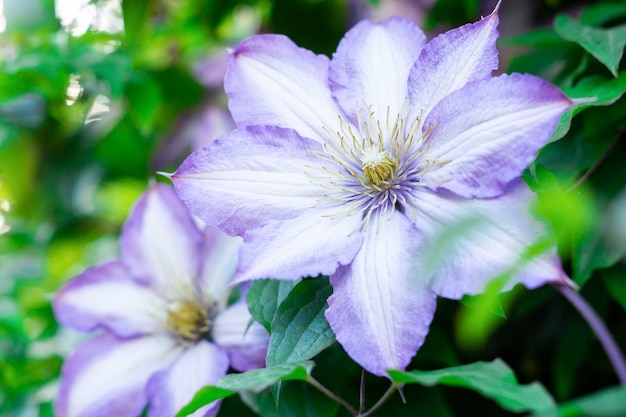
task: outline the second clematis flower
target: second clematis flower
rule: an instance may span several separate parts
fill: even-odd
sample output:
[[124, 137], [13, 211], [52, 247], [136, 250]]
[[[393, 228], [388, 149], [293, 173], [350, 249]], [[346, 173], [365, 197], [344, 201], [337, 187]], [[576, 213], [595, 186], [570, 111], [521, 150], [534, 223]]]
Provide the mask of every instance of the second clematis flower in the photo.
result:
[[[177, 192], [193, 213], [209, 224], [244, 238], [236, 281], [264, 278], [290, 279], [328, 274], [333, 290], [326, 316], [339, 342], [354, 360], [375, 375], [385, 375], [388, 369], [404, 369], [424, 341], [436, 307], [436, 295], [456, 299], [482, 292], [494, 277], [507, 276], [502, 290], [521, 283], [532, 289], [546, 283], [568, 283], [554, 249], [521, 263], [522, 253], [545, 236], [545, 227], [529, 213], [535, 196], [519, 177], [549, 138], [560, 117], [573, 103], [555, 87], [534, 76], [518, 74], [491, 76], [498, 65], [496, 45], [498, 17], [497, 10], [480, 21], [454, 29], [427, 42], [424, 33], [410, 21], [395, 17], [383, 23], [360, 22], [345, 35], [332, 59], [306, 51], [281, 35], [256, 35], [241, 42], [230, 55], [225, 84], [229, 107], [239, 128], [192, 154], [171, 177]], [[470, 219], [478, 225], [447, 243], [443, 251], [434, 249], [451, 228]]]
[[[88, 269], [65, 285], [58, 293], [53, 304], [56, 317], [61, 323], [82, 331], [103, 330], [99, 335], [83, 344], [63, 365], [56, 411], [57, 417], [96, 417], [100, 416], [133, 417], [139, 416], [149, 402], [147, 417], [170, 417], [191, 400], [196, 392], [205, 385], [213, 385], [225, 374], [230, 366], [240, 371], [264, 366], [269, 336], [261, 325], [251, 320], [244, 298], [228, 307], [230, 283], [237, 266], [237, 251], [241, 241], [209, 227], [201, 231], [169, 186], [157, 185], [147, 190], [133, 210], [121, 233], [121, 259]], [[220, 402], [215, 402], [195, 412], [193, 417], [206, 417], [216, 415]]]

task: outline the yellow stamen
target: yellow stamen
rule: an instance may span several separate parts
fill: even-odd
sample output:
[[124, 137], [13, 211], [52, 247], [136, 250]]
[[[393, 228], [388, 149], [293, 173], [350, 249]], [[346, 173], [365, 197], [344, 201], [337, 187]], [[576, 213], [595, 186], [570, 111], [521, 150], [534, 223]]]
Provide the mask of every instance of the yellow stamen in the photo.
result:
[[395, 162], [389, 157], [385, 151], [371, 150], [364, 154], [361, 162], [363, 168], [365, 179], [371, 184], [377, 186], [390, 179], [395, 169]]
[[207, 335], [211, 326], [211, 319], [207, 310], [198, 303], [191, 301], [184, 301], [174, 303], [170, 306], [168, 320], [168, 326], [177, 336], [181, 342], [186, 343], [196, 341]]

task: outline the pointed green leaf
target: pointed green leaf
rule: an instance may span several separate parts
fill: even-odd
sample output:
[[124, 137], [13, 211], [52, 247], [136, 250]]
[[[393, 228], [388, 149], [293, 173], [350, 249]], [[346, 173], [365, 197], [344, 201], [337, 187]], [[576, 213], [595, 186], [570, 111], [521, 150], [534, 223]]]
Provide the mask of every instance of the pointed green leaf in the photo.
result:
[[607, 67], [613, 75], [617, 77], [617, 69], [623, 54], [624, 48], [626, 44], [626, 24], [609, 29], [605, 29], [588, 26], [585, 26], [563, 14], [559, 14], [555, 20], [554, 26], [557, 33], [567, 40], [578, 43], [581, 46]]
[[271, 335], [267, 357], [268, 366], [284, 363], [301, 361], [309, 359], [335, 342], [335, 337], [327, 321], [324, 316], [324, 312], [327, 308], [327, 299], [333, 291], [326, 277], [303, 280], [294, 288], [280, 305], [271, 325]]
[[[590, 417], [618, 417], [626, 415], [626, 387], [622, 386], [617, 386], [605, 389], [560, 405], [558, 409], [558, 417], [577, 417], [581, 416]], [[535, 414], [531, 417], [551, 417], [555, 414], [547, 411]]]
[[247, 300], [248, 308], [252, 316], [270, 332], [271, 323], [280, 304], [299, 281], [290, 281], [267, 279], [253, 281], [247, 293]]
[[501, 359], [497, 359], [492, 362], [478, 362], [466, 365], [431, 371], [415, 371], [405, 372], [394, 370], [388, 372], [393, 381], [399, 384], [405, 384], [416, 383], [427, 386], [444, 385], [471, 389], [497, 402], [501, 407], [514, 412], [530, 411], [539, 412], [546, 410], [555, 410], [554, 400], [541, 384], [535, 383], [524, 385], [519, 384], [513, 371]]
[[190, 403], [181, 409], [176, 415], [176, 417], [184, 417], [194, 412], [205, 405], [209, 403], [232, 395], [241, 391], [246, 391], [259, 392], [274, 384], [279, 381], [296, 380], [306, 380], [310, 374], [314, 364], [309, 361], [286, 364], [260, 369], [254, 369], [243, 373], [227, 375], [218, 381], [215, 386], [207, 386], [198, 391]]
[[302, 361], [282, 364], [260, 369], [254, 369], [243, 373], [227, 375], [217, 382], [217, 386], [223, 389], [235, 391], [246, 391], [259, 392], [280, 381], [297, 380], [306, 380], [310, 374], [313, 367], [314, 363], [310, 361]]
[[205, 405], [217, 400], [223, 399], [236, 393], [235, 391], [227, 390], [214, 386], [208, 386], [199, 390], [195, 395], [190, 403], [185, 406], [177, 413], [175, 417], [186, 417]]
[[572, 87], [564, 89], [564, 93], [573, 99], [586, 99], [573, 106], [563, 114], [550, 140], [552, 142], [562, 138], [569, 130], [573, 116], [588, 107], [595, 106], [607, 106], [612, 104], [618, 100], [626, 91], [626, 71], [621, 71], [615, 79], [610, 79], [597, 75], [587, 77], [582, 79]]

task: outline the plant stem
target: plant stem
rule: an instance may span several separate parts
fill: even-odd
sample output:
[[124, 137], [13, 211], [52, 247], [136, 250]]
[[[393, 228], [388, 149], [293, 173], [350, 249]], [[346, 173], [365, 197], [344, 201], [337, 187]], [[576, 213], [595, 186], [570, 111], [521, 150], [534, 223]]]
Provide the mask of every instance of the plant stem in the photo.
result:
[[310, 375], [307, 378], [307, 382], [308, 382], [325, 395], [331, 399], [335, 401], [345, 408], [352, 416], [357, 417], [360, 415], [354, 408], [343, 399], [339, 397], [329, 390]]
[[581, 315], [591, 328], [602, 345], [617, 375], [621, 385], [626, 386], [626, 361], [618, 346], [606, 326], [593, 309], [579, 293], [569, 286], [565, 285], [553, 285], [573, 306]]
[[369, 416], [379, 408], [389, 399], [390, 399], [393, 394], [396, 390], [397, 387], [396, 384], [392, 383], [388, 390], [384, 393], [382, 397], [366, 412], [362, 414], [359, 415], [359, 417], [367, 417]]
[[363, 368], [361, 376], [360, 390], [360, 394], [359, 398], [360, 398], [359, 410], [359, 414], [363, 413], [365, 410], [365, 384], [366, 372], [364, 368]]

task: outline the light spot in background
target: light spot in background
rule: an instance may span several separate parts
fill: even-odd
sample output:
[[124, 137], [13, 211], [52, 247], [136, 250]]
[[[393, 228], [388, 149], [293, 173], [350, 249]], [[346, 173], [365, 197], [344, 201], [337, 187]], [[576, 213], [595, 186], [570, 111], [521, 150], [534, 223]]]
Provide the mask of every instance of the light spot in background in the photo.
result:
[[121, 0], [115, 0], [101, 1], [95, 4], [87, 0], [55, 0], [55, 12], [65, 30], [71, 33], [75, 36], [79, 36], [85, 33], [90, 29], [100, 32], [115, 33], [119, 33], [123, 31], [123, 24], [121, 4]]
[[87, 115], [85, 120], [85, 124], [87, 124], [98, 121], [102, 120], [105, 114], [109, 112], [111, 100], [107, 96], [103, 95], [98, 95], [94, 100], [92, 106]]
[[0, 0], [0, 33], [5, 31], [6, 29], [6, 19], [4, 13], [4, 0]]
[[262, 20], [262, 11], [255, 7], [243, 5], [238, 5], [233, 10], [232, 14], [217, 28], [217, 32], [220, 37], [224, 39], [228, 39], [239, 40], [255, 34], [259, 31]]
[[72, 74], [70, 77], [68, 87], [66, 91], [66, 105], [70, 106], [75, 103], [78, 98], [82, 95], [83, 88], [79, 81], [80, 77], [79, 75]]
[[6, 199], [0, 198], [0, 235], [5, 233], [9, 231], [10, 230], [10, 226], [5, 223], [5, 218], [2, 212], [9, 212], [10, 208], [10, 204]]

